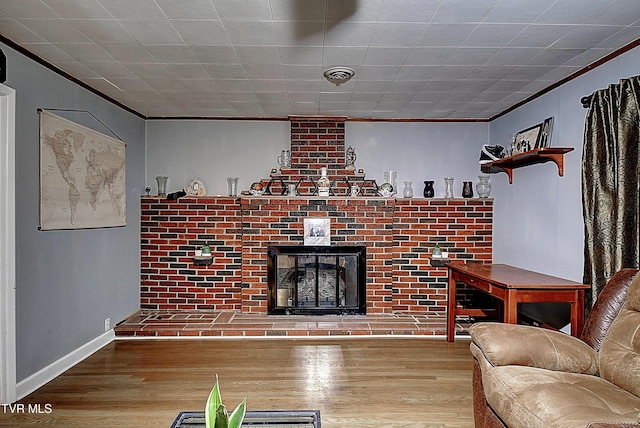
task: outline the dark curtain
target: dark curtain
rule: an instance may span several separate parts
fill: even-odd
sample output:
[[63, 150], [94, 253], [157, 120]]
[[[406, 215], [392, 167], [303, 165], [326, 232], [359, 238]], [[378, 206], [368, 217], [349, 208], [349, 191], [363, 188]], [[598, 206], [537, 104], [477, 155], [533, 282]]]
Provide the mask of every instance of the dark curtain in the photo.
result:
[[640, 230], [639, 220], [640, 132], [639, 111], [640, 87], [640, 76], [635, 76], [595, 92], [592, 96], [586, 119], [582, 163], [583, 210], [585, 229], [585, 244], [584, 283], [591, 284], [592, 304], [610, 277], [623, 267], [638, 267], [640, 256], [639, 240]]

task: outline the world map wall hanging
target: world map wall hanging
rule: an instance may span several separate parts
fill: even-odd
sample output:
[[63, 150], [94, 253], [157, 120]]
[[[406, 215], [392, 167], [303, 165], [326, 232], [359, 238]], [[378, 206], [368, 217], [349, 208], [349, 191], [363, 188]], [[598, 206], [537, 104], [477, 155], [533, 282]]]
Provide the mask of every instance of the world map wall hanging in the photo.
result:
[[45, 230], [113, 227], [126, 226], [125, 143], [44, 110], [40, 110], [40, 229]]

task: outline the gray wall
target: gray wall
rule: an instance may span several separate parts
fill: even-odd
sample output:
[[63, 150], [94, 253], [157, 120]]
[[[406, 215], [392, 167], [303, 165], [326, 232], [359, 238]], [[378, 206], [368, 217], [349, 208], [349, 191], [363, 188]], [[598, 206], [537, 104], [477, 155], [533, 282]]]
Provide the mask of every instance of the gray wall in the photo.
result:
[[[288, 121], [178, 120], [147, 121], [147, 183], [152, 189], [152, 195], [157, 193], [156, 175], [169, 175], [169, 192], [184, 188], [195, 177], [201, 179], [207, 188], [207, 194], [226, 194], [226, 176], [238, 176], [240, 189], [247, 190], [252, 182], [269, 176], [270, 169], [277, 167], [276, 157], [282, 149], [290, 149], [290, 125]], [[403, 189], [402, 181], [414, 181], [413, 188], [415, 196], [422, 196], [423, 180], [435, 180], [438, 197], [444, 195], [443, 176], [455, 176], [455, 195], [460, 196], [463, 179], [476, 182], [479, 173], [478, 158], [481, 146], [486, 143], [488, 136], [488, 123], [423, 123], [351, 122], [347, 121], [345, 129], [346, 146], [352, 145], [357, 153], [356, 167], [365, 169], [367, 178], [376, 178], [381, 185], [386, 170], [398, 171], [399, 192]]]
[[[8, 74], [6, 85], [16, 90], [16, 266], [17, 381], [21, 381], [104, 333], [104, 319], [111, 318], [112, 325], [138, 310], [139, 306], [139, 199], [144, 187], [144, 161], [145, 121], [123, 110], [56, 74], [1, 43], [0, 45], [7, 56]], [[126, 142], [127, 226], [119, 228], [66, 231], [39, 231], [39, 123], [38, 108], [78, 109], [90, 111]], [[62, 116], [109, 135], [108, 131], [88, 115], [57, 112]]]
[[623, 78], [639, 74], [640, 66], [640, 48], [636, 48], [557, 88], [514, 111], [490, 123], [490, 143], [505, 145], [511, 134], [541, 122], [547, 117], [554, 116], [552, 145], [574, 147], [574, 151], [565, 155], [565, 176], [560, 178], [553, 163], [531, 166], [515, 170], [513, 184], [509, 186], [506, 174], [492, 175], [493, 194], [496, 198], [494, 206], [494, 261], [500, 262], [563, 277], [571, 280], [582, 281], [583, 267], [583, 230], [581, 188], [581, 162], [584, 125], [587, 110], [580, 104], [580, 98]]

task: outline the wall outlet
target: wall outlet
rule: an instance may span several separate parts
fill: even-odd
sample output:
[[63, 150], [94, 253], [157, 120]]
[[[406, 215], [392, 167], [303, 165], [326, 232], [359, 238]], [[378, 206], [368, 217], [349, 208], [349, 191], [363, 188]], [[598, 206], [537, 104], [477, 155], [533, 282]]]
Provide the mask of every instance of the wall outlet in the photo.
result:
[[105, 332], [109, 330], [110, 328], [110, 318], [106, 318], [104, 321], [104, 330]]

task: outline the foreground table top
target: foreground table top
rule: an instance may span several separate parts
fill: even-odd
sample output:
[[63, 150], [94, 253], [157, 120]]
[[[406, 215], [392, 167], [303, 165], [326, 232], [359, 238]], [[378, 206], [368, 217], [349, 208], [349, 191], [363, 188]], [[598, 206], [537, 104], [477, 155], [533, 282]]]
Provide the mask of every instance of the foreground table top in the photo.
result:
[[[283, 410], [270, 410], [268, 411], [247, 411], [241, 427], [248, 427], [257, 426], [267, 428], [321, 428], [320, 410], [305, 410], [301, 411]], [[204, 411], [199, 412], [191, 411], [189, 412], [180, 412], [171, 426], [171, 428], [196, 428], [205, 427]]]

